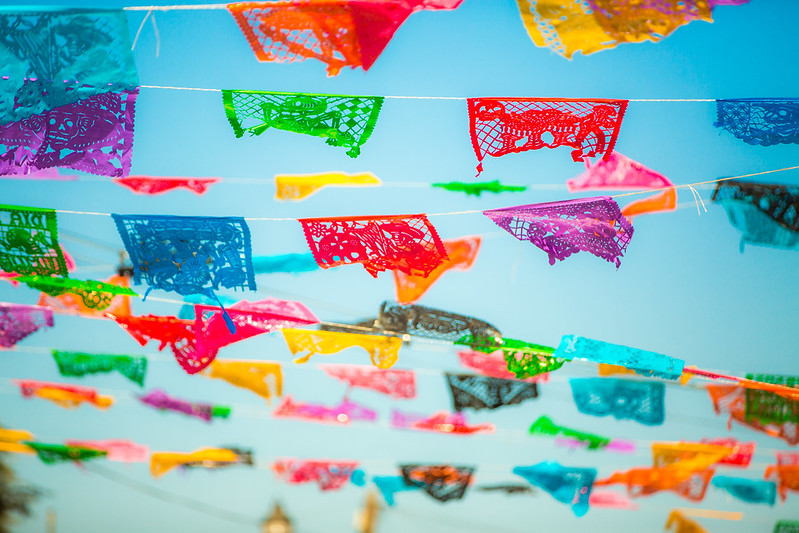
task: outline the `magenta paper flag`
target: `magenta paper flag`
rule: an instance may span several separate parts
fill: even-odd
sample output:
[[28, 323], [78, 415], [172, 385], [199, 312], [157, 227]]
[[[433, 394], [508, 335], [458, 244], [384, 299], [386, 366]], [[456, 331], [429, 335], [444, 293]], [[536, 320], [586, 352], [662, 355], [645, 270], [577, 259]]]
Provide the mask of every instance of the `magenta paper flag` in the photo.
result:
[[113, 181], [118, 184], [125, 187], [138, 194], [149, 195], [156, 195], [180, 188], [188, 190], [198, 195], [203, 195], [211, 185], [221, 181], [221, 178], [166, 177], [160, 177], [136, 175], [123, 177], [114, 178]]
[[353, 420], [374, 422], [377, 418], [377, 413], [370, 409], [345, 399], [339, 405], [331, 407], [316, 404], [296, 402], [289, 396], [284, 396], [281, 402], [273, 412], [273, 416], [277, 418], [296, 418], [316, 422], [338, 424], [348, 424]]
[[0, 347], [7, 348], [12, 348], [20, 341], [45, 327], [53, 327], [54, 323], [52, 310], [44, 307], [0, 302]]
[[306, 460], [287, 458], [280, 458], [273, 463], [272, 468], [277, 477], [288, 483], [293, 484], [316, 482], [322, 491], [339, 489], [349, 482], [350, 478], [358, 465], [357, 461]]
[[447, 434], [468, 435], [482, 433], [492, 433], [496, 430], [496, 426], [489, 423], [473, 425], [469, 425], [466, 420], [466, 416], [461, 413], [449, 413], [442, 411], [429, 416], [413, 413], [405, 413], [394, 410], [392, 412], [391, 425], [396, 428], [423, 431], [429, 431]]
[[633, 226], [621, 213], [617, 204], [611, 197], [596, 197], [576, 200], [528, 205], [489, 210], [482, 212], [496, 224], [518, 239], [526, 240], [548, 253], [550, 265], [554, 265], [556, 260], [563, 260], [575, 253], [585, 251], [620, 266], [620, 260], [633, 236]]
[[69, 440], [65, 443], [70, 446], [75, 446], [99, 450], [108, 452], [106, 458], [111, 461], [124, 462], [128, 463], [135, 462], [147, 462], [149, 457], [149, 448], [145, 445], [137, 444], [129, 440]]
[[168, 410], [185, 414], [186, 415], [198, 418], [206, 422], [210, 422], [214, 413], [214, 407], [210, 404], [196, 402], [192, 402], [168, 396], [163, 390], [157, 389], [137, 398], [143, 403], [159, 410]]
[[[516, 379], [515, 374], [507, 369], [508, 365], [500, 346], [494, 353], [483, 353], [471, 350], [458, 351], [458, 355], [459, 363], [463, 366], [486, 376], [503, 379]], [[549, 381], [549, 373], [542, 373], [519, 381], [535, 382], [540, 383]]]
[[416, 397], [415, 373], [409, 370], [382, 369], [371, 366], [363, 365], [331, 364], [320, 364], [319, 368], [330, 376], [343, 381], [347, 383], [349, 387], [359, 387], [373, 390], [389, 396], [395, 399], [408, 399]]

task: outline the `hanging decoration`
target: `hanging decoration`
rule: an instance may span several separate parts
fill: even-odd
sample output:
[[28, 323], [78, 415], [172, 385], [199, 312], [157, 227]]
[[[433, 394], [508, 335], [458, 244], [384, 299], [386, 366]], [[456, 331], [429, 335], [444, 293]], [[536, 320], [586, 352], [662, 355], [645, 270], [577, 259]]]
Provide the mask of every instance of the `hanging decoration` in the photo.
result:
[[613, 151], [608, 157], [592, 163], [586, 160], [586, 171], [573, 179], [568, 179], [566, 183], [570, 193], [592, 190], [632, 190], [672, 188], [658, 192], [654, 195], [641, 200], [633, 201], [622, 209], [622, 215], [628, 218], [642, 214], [675, 210], [677, 202], [677, 193], [673, 183], [663, 175], [617, 152]]
[[796, 521], [792, 520], [780, 520], [775, 523], [773, 533], [795, 533], [799, 532], [799, 520]]
[[202, 468], [213, 469], [224, 468], [235, 465], [254, 466], [252, 451], [239, 448], [227, 447], [226, 449], [232, 452], [237, 456], [235, 461], [224, 460], [220, 461], [213, 460], [191, 461], [180, 465], [181, 469]]
[[410, 275], [426, 277], [447, 259], [446, 251], [434, 227], [424, 214], [377, 217], [349, 217], [300, 219], [308, 245], [318, 265], [325, 269], [346, 264], [360, 263], [375, 279], [379, 271], [398, 270]]
[[[459, 363], [464, 367], [486, 376], [503, 379], [514, 379], [516, 375], [507, 369], [507, 363], [502, 355], [502, 353], [499, 349], [491, 353], [482, 353], [477, 351], [467, 350], [463, 350], [458, 352]], [[526, 381], [539, 383], [548, 381], [548, 373], [544, 373], [524, 379]]]
[[404, 481], [407, 485], [416, 486], [422, 489], [435, 499], [441, 502], [462, 499], [471, 481], [475, 468], [469, 466], [435, 465], [404, 464], [399, 466]]
[[25, 444], [32, 448], [43, 463], [48, 464], [54, 464], [68, 461], [72, 461], [78, 463], [97, 458], [106, 456], [107, 452], [104, 450], [57, 444], [51, 444], [36, 442], [25, 442]]
[[729, 414], [728, 429], [731, 429], [733, 420], [740, 424], [773, 437], [782, 439], [792, 446], [799, 444], [799, 422], [785, 422], [781, 424], [764, 424], [758, 421], [746, 418], [746, 388], [736, 385], [707, 384], [706, 388], [711, 398], [716, 414]]
[[795, 464], [785, 464], [771, 465], [766, 468], [764, 478], [769, 479], [776, 478], [777, 484], [777, 491], [782, 502], [786, 500], [788, 491], [799, 492], [799, 463]]
[[518, 404], [538, 397], [537, 383], [531, 383], [515, 380], [509, 380], [466, 374], [457, 374], [445, 373], [445, 378], [452, 396], [453, 408], [457, 413], [467, 408], [476, 410], [487, 409], [495, 409], [505, 406]]
[[733, 450], [727, 455], [718, 461], [718, 464], [729, 466], [744, 467], [748, 467], [751, 462], [756, 446], [755, 442], [742, 443], [733, 438], [718, 438], [714, 439], [703, 439], [703, 443], [727, 447]]
[[417, 305], [401, 305], [386, 300], [381, 305], [374, 327], [380, 330], [444, 341], [454, 342], [468, 335], [478, 339], [492, 339], [501, 338], [501, 334], [498, 329], [489, 323], [472, 317]]
[[[247, 131], [252, 137], [272, 128], [325, 138], [328, 145], [348, 148], [347, 155], [354, 158], [360, 154], [360, 148], [372, 135], [384, 98], [375, 96], [355, 96], [233, 90], [222, 90], [223, 102], [226, 115], [237, 137], [241, 138]], [[254, 124], [245, 128], [244, 124]]]
[[649, 377], [655, 377], [670, 380], [675, 380], [681, 377], [684, 365], [684, 361], [660, 354], [623, 346], [603, 342], [574, 335], [564, 335], [555, 353], [556, 357], [571, 360], [576, 357], [598, 363], [618, 365], [634, 370], [637, 374]]
[[497, 225], [518, 239], [530, 242], [548, 254], [550, 265], [554, 265], [556, 260], [563, 260], [575, 253], [585, 251], [620, 266], [620, 260], [632, 238], [634, 229], [631, 223], [622, 215], [616, 202], [610, 197], [598, 197], [558, 202], [511, 207], [486, 211], [482, 212]]
[[173, 177], [157, 176], [159, 177], [150, 176], [136, 175], [132, 176], [118, 177], [113, 179], [114, 182], [138, 194], [149, 195], [155, 195], [162, 194], [177, 189], [182, 188], [192, 192], [198, 195], [203, 195], [208, 189], [212, 185], [221, 181], [221, 178]]
[[209, 422], [214, 418], [227, 418], [232, 410], [228, 407], [222, 406], [216, 406], [209, 404], [197, 402], [192, 402], [168, 396], [162, 389], [156, 389], [149, 392], [145, 395], [138, 396], [138, 399], [145, 404], [161, 411], [171, 411], [180, 413]]
[[670, 512], [665, 525], [665, 530], [675, 533], [708, 533], [707, 530], [694, 520], [687, 517], [678, 509], [675, 509]]
[[0, 62], [4, 64], [3, 77], [0, 81], [0, 124], [7, 124], [104, 93], [135, 89], [139, 85], [130, 40], [127, 20], [123, 9], [39, 9], [35, 8], [11, 9], [4, 8], [0, 13]]
[[586, 157], [608, 157], [613, 150], [627, 105], [628, 100], [517, 98], [468, 98], [468, 108], [472, 144], [479, 163], [477, 167], [478, 175], [483, 171], [483, 159], [488, 155], [495, 157], [532, 150], [565, 146], [573, 148], [571, 154], [575, 162], [584, 161]]
[[99, 409], [106, 409], [115, 403], [113, 397], [98, 394], [94, 388], [32, 380], [12, 380], [20, 389], [23, 398], [30, 398], [34, 396], [48, 400], [63, 408], [70, 409], [78, 407], [84, 402], [90, 403]]
[[296, 484], [316, 482], [322, 491], [339, 489], [349, 482], [351, 475], [359, 464], [355, 461], [307, 460], [303, 460], [291, 458], [284, 458], [275, 460], [272, 466], [275, 476], [287, 483]]
[[711, 481], [714, 486], [725, 491], [734, 497], [745, 502], [756, 504], [761, 503], [773, 506], [776, 501], [777, 488], [775, 482], [753, 480], [743, 478], [715, 475]]
[[442, 241], [447, 258], [426, 276], [408, 274], [398, 270], [393, 271], [394, 275], [397, 301], [401, 304], [413, 303], [420, 299], [431, 286], [449, 269], [469, 270], [474, 262], [481, 244], [481, 236], [466, 236], [458, 239]]
[[89, 448], [106, 452], [106, 459], [112, 461], [129, 463], [138, 462], [147, 462], [149, 455], [149, 448], [145, 445], [141, 445], [128, 440], [115, 439], [117, 440], [67, 440], [65, 444], [71, 446]]
[[[745, 397], [745, 416], [747, 421], [754, 421], [765, 425], [768, 424], [799, 423], [799, 377], [768, 375], [760, 374], [756, 376], [759, 381], [767, 383], [785, 385], [790, 387], [797, 388], [797, 395], [792, 398], [787, 398], [782, 395], [765, 390], [746, 388]], [[748, 374], [746, 379], [750, 379], [755, 376]]]
[[377, 418], [377, 412], [368, 408], [345, 399], [339, 405], [332, 407], [316, 404], [296, 402], [289, 396], [285, 396], [271, 415], [276, 418], [295, 418], [315, 422], [339, 424], [348, 424], [352, 421], [363, 421], [374, 422]]
[[54, 210], [31, 207], [0, 205], [0, 271], [25, 275], [34, 274], [44, 276], [69, 276], [64, 254], [58, 242], [56, 214]]
[[381, 181], [373, 174], [369, 172], [357, 174], [349, 174], [342, 172], [329, 172], [320, 174], [298, 175], [275, 175], [276, 192], [275, 199], [280, 200], [293, 200], [298, 201], [303, 200], [320, 189], [327, 186], [336, 187], [358, 187], [381, 186]]
[[557, 425], [548, 416], [540, 416], [532, 425], [529, 431], [531, 435], [551, 436], [553, 437], [560, 434], [566, 437], [575, 439], [586, 444], [588, 450], [597, 450], [606, 448], [611, 443], [611, 439]]
[[660, 468], [675, 465], [684, 470], [696, 471], [706, 469], [718, 463], [733, 452], [733, 448], [724, 446], [703, 443], [683, 442], [652, 442], [653, 467]]
[[143, 386], [147, 367], [147, 358], [127, 355], [93, 354], [52, 350], [52, 354], [61, 375], [67, 377], [80, 377], [91, 374], [106, 373], [116, 371], [134, 383]]
[[205, 467], [216, 468], [221, 463], [236, 464], [241, 462], [241, 458], [236, 451], [226, 448], [203, 448], [190, 453], [172, 452], [154, 452], [150, 458], [150, 472], [153, 477], [158, 478], [165, 474], [176, 467], [183, 465], [190, 465], [193, 467]]
[[327, 355], [334, 354], [351, 347], [361, 347], [369, 354], [373, 365], [382, 369], [387, 369], [393, 366], [398, 358], [398, 353], [402, 343], [399, 337], [389, 336], [360, 334], [318, 330], [308, 330], [285, 328], [281, 330], [286, 341], [288, 348], [295, 357], [295, 363], [306, 363], [314, 354]]
[[457, 8], [463, 0], [314, 0], [306, 1], [291, 0], [283, 1], [247, 2], [228, 4], [227, 8], [235, 19], [259, 61], [289, 62], [316, 59], [327, 64], [327, 76], [336, 76], [343, 67], [369, 69], [380, 55], [398, 29], [410, 14], [419, 10], [449, 10]]
[[319, 266], [311, 253], [303, 254], [287, 254], [272, 256], [257, 256], [252, 258], [253, 269], [255, 274], [282, 273], [284, 272], [296, 274], [318, 270]]
[[54, 323], [52, 310], [44, 307], [0, 302], [0, 348], [12, 348], [19, 342], [43, 328], [48, 327], [53, 327]]
[[615, 472], [608, 478], [595, 481], [595, 486], [602, 486], [614, 484], [626, 484], [629, 497], [636, 497], [647, 496], [663, 490], [669, 490], [690, 501], [698, 502], [703, 500], [706, 490], [714, 473], [713, 469], [695, 471], [675, 465], [668, 467], [660, 468], [644, 467], [631, 469], [625, 472]]
[[412, 370], [388, 370], [362, 365], [332, 364], [320, 364], [319, 368], [328, 375], [347, 383], [348, 388], [358, 387], [373, 390], [391, 397], [396, 400], [401, 399], [411, 399], [416, 397], [416, 386], [415, 375]]
[[375, 484], [389, 507], [393, 507], [395, 503], [394, 495], [398, 492], [411, 491], [416, 491], [420, 489], [420, 485], [408, 485], [402, 476], [375, 476], [371, 479]]
[[434, 432], [446, 434], [469, 435], [481, 433], [492, 433], [496, 430], [496, 426], [490, 423], [473, 425], [468, 424], [465, 416], [461, 413], [449, 413], [442, 411], [429, 416], [413, 413], [404, 413], [393, 409], [391, 420], [391, 426], [395, 428]]
[[592, 468], [585, 468], [565, 467], [555, 462], [543, 462], [532, 466], [518, 466], [513, 468], [513, 473], [522, 477], [533, 485], [542, 489], [549, 493], [557, 500], [570, 506], [574, 514], [579, 517], [583, 516], [587, 513], [589, 506], [589, 499], [597, 471]]
[[179, 364], [187, 372], [191, 374], [198, 372], [210, 364], [210, 360], [195, 357], [193, 321], [182, 320], [172, 316], [158, 316], [150, 314], [141, 316], [110, 316], [142, 346], [153, 340], [159, 341], [158, 351], [163, 350], [164, 346], [169, 345]]
[[138, 296], [138, 294], [126, 287], [94, 280], [79, 280], [32, 275], [34, 276], [20, 276], [13, 279], [52, 297], [56, 297], [68, 294], [74, 295], [79, 298], [84, 307], [99, 311], [107, 311], [115, 296]]
[[577, 409], [582, 413], [599, 417], [610, 415], [619, 420], [630, 420], [647, 425], [661, 425], [665, 419], [665, 384], [658, 382], [644, 382], [630, 381], [614, 378], [572, 378], [570, 382], [573, 396]]
[[[129, 290], [129, 281], [126, 276], [114, 275], [107, 279], [98, 282], [90, 281], [79, 281], [68, 287], [58, 285], [58, 280], [46, 280], [44, 284], [39, 279], [39, 284], [46, 289], [40, 296], [38, 305], [51, 308], [75, 312], [83, 316], [96, 317], [104, 317], [108, 314], [127, 318], [131, 314], [130, 303], [130, 296], [135, 293]], [[55, 295], [47, 294], [60, 291], [62, 286], [67, 292]], [[112, 289], [107, 286], [115, 286], [119, 289]], [[108, 292], [102, 288], [106, 288], [113, 292]], [[84, 299], [88, 301], [88, 305], [84, 303]]]
[[592, 507], [602, 507], [612, 509], [638, 510], [639, 506], [631, 501], [629, 498], [624, 495], [608, 492], [592, 491], [589, 498], [589, 505]]
[[442, 188], [442, 189], [453, 192], [464, 192], [467, 196], [472, 195], [479, 197], [484, 192], [488, 192], [496, 194], [504, 192], [523, 192], [527, 190], [527, 186], [519, 186], [503, 185], [497, 179], [489, 182], [481, 182], [471, 183], [459, 182], [433, 183], [432, 187]]
[[474, 350], [490, 354], [498, 351], [502, 353], [507, 371], [513, 374], [516, 379], [522, 379], [535, 378], [531, 381], [539, 381], [550, 372], [560, 369], [566, 360], [553, 356], [556, 349], [549, 347], [507, 338], [490, 338], [467, 335], [455, 342], [455, 344], [471, 346]]
[[715, 126], [727, 131], [748, 144], [753, 145], [770, 146], [778, 144], [799, 144], [799, 98], [747, 98], [743, 99], [727, 99], [717, 100], [717, 120]]
[[247, 389], [257, 394], [269, 402], [271, 399], [282, 395], [282, 373], [280, 364], [266, 361], [228, 360], [215, 359], [210, 366], [210, 371], [205, 374], [209, 378], [222, 379], [235, 386]]
[[745, 244], [765, 245], [788, 249], [799, 249], [799, 187], [787, 185], [758, 183], [735, 180], [718, 181], [711, 201], [721, 204], [726, 210], [731, 224], [742, 232], [740, 248], [743, 253]]
[[129, 174], [133, 140], [135, 99], [138, 95], [138, 89], [128, 91], [101, 93], [71, 104], [65, 105], [0, 126], [0, 175], [25, 174], [52, 167], [64, 167], [104, 176], [119, 177]]
[[24, 454], [34, 454], [33, 449], [24, 441], [32, 441], [34, 437], [32, 433], [24, 430], [19, 430], [7, 429], [0, 427], [0, 452]]

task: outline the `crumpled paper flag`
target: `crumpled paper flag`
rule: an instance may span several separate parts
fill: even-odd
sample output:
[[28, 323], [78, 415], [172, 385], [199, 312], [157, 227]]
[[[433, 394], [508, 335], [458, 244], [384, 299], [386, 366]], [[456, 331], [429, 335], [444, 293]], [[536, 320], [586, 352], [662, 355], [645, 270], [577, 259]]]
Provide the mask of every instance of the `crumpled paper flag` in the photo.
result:
[[207, 403], [195, 402], [191, 402], [170, 396], [160, 389], [156, 389], [146, 394], [138, 397], [141, 402], [161, 411], [167, 410], [180, 413], [209, 422], [215, 417], [227, 418], [232, 410], [228, 407], [220, 406], [215, 406]]
[[506, 370], [511, 373], [517, 379], [523, 379], [534, 378], [530, 381], [538, 381], [538, 376], [543, 376], [562, 367], [566, 360], [561, 358], [554, 357], [555, 348], [530, 343], [510, 338], [486, 337], [467, 335], [454, 343], [458, 345], [466, 345], [477, 351], [489, 354], [498, 352], [502, 354], [506, 365]]
[[178, 363], [189, 374], [197, 373], [209, 365], [212, 359], [207, 356], [197, 356], [195, 348], [195, 342], [193, 330], [193, 321], [179, 319], [173, 316], [159, 316], [150, 314], [141, 316], [122, 316], [108, 315], [114, 320], [142, 346], [146, 345], [151, 339], [160, 342], [158, 349], [160, 352], [168, 344]]
[[433, 183], [431, 187], [435, 187], [454, 192], [464, 192], [467, 196], [474, 195], [478, 197], [484, 192], [489, 192], [497, 194], [503, 192], [523, 192], [527, 190], [527, 186], [513, 186], [501, 184], [498, 180], [489, 182], [469, 183], [461, 182]]
[[652, 442], [653, 467], [662, 468], [671, 465], [691, 471], [704, 470], [716, 464], [734, 452], [734, 448], [730, 447], [704, 443], [684, 442]]
[[765, 470], [764, 479], [769, 479], [776, 478], [777, 482], [777, 490], [782, 502], [786, 500], [788, 491], [799, 492], [799, 464], [787, 464], [779, 465], [769, 465]]
[[55, 210], [32, 207], [0, 205], [0, 270], [21, 275], [68, 276], [68, 270], [64, 254], [58, 242], [57, 217]]
[[150, 458], [150, 471], [152, 476], [156, 478], [160, 477], [177, 466], [183, 465], [191, 463], [194, 466], [201, 466], [207, 462], [212, 464], [219, 463], [235, 463], [239, 461], [239, 456], [234, 450], [223, 448], [203, 448], [190, 453], [174, 452], [154, 452]]
[[282, 373], [280, 364], [266, 361], [228, 360], [222, 360], [216, 359], [211, 363], [209, 371], [204, 374], [208, 377], [222, 379], [236, 386], [250, 390], [268, 401], [282, 395]]
[[[124, 290], [112, 293], [106, 293], [101, 296], [104, 300], [107, 294], [111, 294], [109, 304], [101, 308], [96, 306], [87, 306], [84, 302], [84, 296], [77, 293], [67, 292], [57, 295], [51, 295], [43, 291], [37, 304], [55, 309], [72, 311], [84, 316], [95, 317], [104, 317], [109, 314], [121, 317], [127, 317], [131, 315], [130, 300], [130, 295], [135, 293], [124, 291], [129, 288], [129, 280], [126, 276], [114, 275], [104, 280], [100, 280], [101, 286], [112, 285], [117, 286]], [[88, 303], [93, 304], [91, 296]]]
[[725, 413], [729, 415], [728, 422], [728, 429], [731, 429], [733, 420], [741, 424], [773, 437], [782, 439], [791, 445], [799, 445], [799, 422], [786, 422], [779, 424], [770, 423], [766, 424], [753, 419], [748, 419], [746, 415], [746, 388], [736, 385], [707, 384], [706, 388], [711, 398], [716, 414]]
[[78, 463], [92, 459], [106, 456], [107, 452], [104, 450], [57, 444], [51, 444], [28, 441], [24, 443], [34, 450], [42, 462], [46, 464], [54, 464], [62, 462], [71, 461]]
[[127, 355], [93, 354], [88, 354], [76, 352], [66, 352], [52, 349], [52, 354], [61, 375], [67, 377], [80, 377], [91, 374], [106, 373], [117, 371], [125, 377], [143, 387], [147, 368], [147, 358]]
[[748, 467], [751, 462], [756, 446], [756, 442], [740, 442], [733, 438], [717, 438], [713, 439], [703, 439], [702, 443], [728, 447], [733, 451], [717, 462], [718, 464], [731, 466]]
[[720, 488], [739, 500], [749, 503], [763, 503], [772, 506], [776, 503], [777, 488], [775, 482], [755, 480], [734, 477], [715, 475], [712, 480], [713, 486]]
[[373, 326], [379, 330], [394, 332], [398, 334], [416, 336], [452, 342], [458, 341], [467, 335], [481, 340], [501, 338], [501, 334], [497, 328], [488, 322], [469, 316], [413, 304], [401, 305], [388, 301], [384, 301], [381, 306]]
[[[483, 375], [503, 379], [514, 379], [516, 375], [507, 369], [507, 363], [504, 357], [501, 349], [497, 348], [497, 350], [491, 353], [482, 353], [478, 351], [467, 350], [459, 351], [458, 354], [459, 363], [464, 367], [477, 372]], [[549, 373], [546, 372], [524, 379], [526, 381], [539, 383], [549, 381]]]
[[670, 465], [662, 468], [648, 467], [633, 468], [625, 472], [614, 472], [610, 477], [595, 481], [595, 486], [601, 486], [615, 484], [625, 484], [631, 497], [647, 496], [663, 490], [670, 490], [687, 499], [696, 502], [702, 501], [710, 481], [714, 474], [712, 469], [694, 471], [675, 465]]
[[637, 374], [649, 377], [656, 377], [671, 380], [675, 380], [681, 377], [684, 365], [684, 361], [653, 352], [646, 351], [621, 345], [617, 345], [573, 335], [564, 335], [554, 355], [564, 359], [571, 360], [576, 357], [599, 363], [619, 365], [634, 370]]
[[136, 175], [136, 176], [117, 177], [113, 179], [114, 182], [129, 189], [137, 194], [150, 195], [158, 195], [179, 188], [183, 188], [192, 192], [198, 195], [203, 195], [211, 185], [220, 182], [221, 178], [172, 177], [159, 176], [161, 177]]
[[290, 351], [295, 357], [295, 363], [305, 363], [315, 354], [327, 355], [334, 354], [351, 347], [361, 347], [369, 353], [373, 365], [385, 369], [389, 368], [395, 364], [402, 342], [399, 337], [338, 332], [330, 331], [285, 328], [281, 330]]
[[416, 485], [435, 499], [441, 502], [462, 499], [471, 481], [475, 468], [469, 466], [447, 465], [429, 465], [408, 464], [399, 466], [406, 485]]
[[532, 466], [518, 466], [513, 468], [513, 473], [522, 477], [535, 486], [539, 487], [549, 493], [557, 500], [571, 506], [573, 513], [579, 517], [583, 516], [587, 513], [589, 506], [589, 498], [597, 473], [596, 469], [588, 468], [565, 467], [555, 462], [543, 462]]
[[273, 463], [272, 468], [276, 476], [287, 483], [296, 484], [311, 482], [316, 482], [322, 491], [341, 489], [349, 480], [352, 474], [358, 465], [357, 461], [306, 460], [288, 458], [280, 458]]
[[389, 396], [395, 399], [410, 399], [416, 397], [415, 373], [411, 370], [381, 369], [363, 365], [329, 364], [320, 364], [319, 369], [324, 371], [327, 375], [346, 382], [349, 387], [359, 387], [373, 390]]
[[293, 200], [298, 201], [303, 200], [325, 186], [342, 187], [357, 187], [380, 186], [382, 182], [373, 174], [369, 172], [357, 174], [349, 174], [342, 172], [331, 172], [327, 173], [302, 175], [275, 175], [276, 192], [275, 199], [280, 200]]
[[34, 276], [20, 276], [13, 279], [54, 297], [69, 294], [79, 297], [85, 307], [106, 313], [114, 298], [119, 295], [130, 296], [139, 296], [127, 287], [94, 280], [80, 280], [33, 275]]
[[149, 455], [149, 448], [145, 445], [137, 444], [129, 440], [115, 439], [113, 440], [66, 440], [67, 445], [94, 449], [107, 452], [106, 458], [111, 461], [130, 463], [135, 462], [146, 462]]
[[467, 435], [482, 433], [492, 433], [496, 430], [496, 426], [490, 423], [471, 425], [467, 423], [465, 415], [461, 413], [449, 413], [442, 411], [429, 416], [413, 413], [404, 413], [393, 409], [391, 419], [391, 424], [394, 428], [434, 432], [446, 434]]
[[363, 421], [374, 422], [377, 418], [377, 412], [366, 407], [345, 399], [339, 405], [331, 407], [316, 404], [296, 402], [289, 396], [285, 396], [271, 414], [276, 418], [293, 418], [316, 422], [348, 425], [352, 421]]
[[16, 344], [44, 327], [53, 327], [54, 323], [52, 310], [45, 307], [0, 302], [0, 348], [13, 348]]
[[95, 388], [62, 384], [27, 379], [29, 380], [11, 380], [19, 386], [23, 397], [30, 398], [34, 396], [48, 400], [63, 408], [69, 409], [78, 407], [84, 402], [90, 403], [99, 409], [105, 409], [114, 404], [114, 397], [98, 394]]

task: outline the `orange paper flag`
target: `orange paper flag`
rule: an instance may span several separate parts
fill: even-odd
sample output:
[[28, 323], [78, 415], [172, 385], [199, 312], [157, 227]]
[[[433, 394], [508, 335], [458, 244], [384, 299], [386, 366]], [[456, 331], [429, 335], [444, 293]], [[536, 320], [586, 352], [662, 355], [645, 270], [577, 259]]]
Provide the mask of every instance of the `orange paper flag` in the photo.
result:
[[152, 476], [158, 478], [179, 465], [191, 463], [201, 466], [205, 461], [215, 466], [219, 463], [235, 463], [239, 461], [239, 455], [232, 450], [221, 448], [204, 448], [190, 453], [172, 452], [156, 452], [151, 455], [150, 462], [150, 471]]

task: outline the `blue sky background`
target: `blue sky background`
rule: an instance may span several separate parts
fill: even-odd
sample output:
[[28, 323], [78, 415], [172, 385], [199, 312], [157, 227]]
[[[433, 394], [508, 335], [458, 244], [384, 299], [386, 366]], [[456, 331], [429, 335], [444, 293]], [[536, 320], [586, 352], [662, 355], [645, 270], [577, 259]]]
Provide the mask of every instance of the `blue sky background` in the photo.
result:
[[[56, 328], [38, 333], [0, 357], [0, 421], [7, 427], [31, 430], [39, 441], [124, 438], [148, 445], [154, 451], [190, 451], [202, 447], [235, 444], [253, 449], [257, 467], [171, 473], [155, 481], [144, 464], [101, 463], [135, 482], [242, 515], [252, 527], [185, 508], [156, 493], [144, 494], [72, 465], [47, 466], [28, 456], [10, 458], [20, 478], [48, 490], [30, 519], [16, 525], [20, 533], [44, 531], [46, 509], [56, 510], [60, 531], [138, 531], [250, 532], [276, 499], [283, 502], [299, 533], [352, 530], [352, 513], [365, 499], [365, 490], [351, 485], [337, 492], [321, 493], [315, 485], [289, 486], [276, 481], [268, 468], [275, 457], [358, 459], [368, 475], [393, 475], [401, 462], [445, 462], [477, 466], [475, 485], [520, 481], [510, 469], [553, 459], [565, 465], [596, 467], [603, 478], [615, 470], [651, 464], [650, 442], [728, 436], [759, 443], [752, 467], [742, 471], [720, 468], [718, 473], [759, 479], [785, 443], [737, 426], [728, 433], [725, 418], [715, 416], [707, 393], [701, 388], [668, 386], [666, 423], [656, 427], [580, 414], [572, 402], [568, 377], [595, 375], [593, 367], [570, 364], [540, 388], [540, 399], [493, 412], [466, 412], [470, 423], [496, 423], [497, 434], [468, 438], [393, 430], [388, 425], [391, 409], [429, 413], [452, 407], [441, 371], [458, 369], [456, 350], [419, 343], [401, 349], [398, 368], [418, 369], [418, 398], [395, 402], [370, 390], [356, 389], [349, 398], [379, 411], [379, 423], [340, 427], [273, 419], [262, 398], [221, 381], [185, 375], [168, 352], [158, 354], [152, 344], [142, 348], [114, 322], [56, 315]], [[457, 11], [412, 14], [368, 73], [346, 69], [331, 79], [320, 62], [285, 64], [259, 63], [226, 10], [157, 12], [160, 56], [151, 24], [145, 25], [135, 52], [141, 84], [152, 85], [374, 95], [656, 98], [796, 97], [799, 82], [794, 53], [798, 4], [790, 0], [753, 0], [745, 6], [716, 8], [714, 24], [692, 22], [660, 43], [630, 44], [570, 61], [531, 44], [513, 0], [465, 0]], [[504, 233], [481, 214], [430, 217], [444, 240], [477, 233], [485, 237], [479, 256], [470, 272], [447, 272], [419, 303], [475, 316], [496, 324], [505, 336], [556, 346], [562, 334], [575, 334], [668, 354], [705, 369], [797, 375], [798, 254], [754, 245], [739, 253], [740, 234], [701, 188], [709, 212], [698, 217], [689, 191], [679, 190], [679, 211], [635, 218], [635, 235], [619, 269], [585, 252], [550, 267], [545, 253]], [[527, 192], [473, 197], [426, 187], [429, 182], [473, 180], [476, 162], [469, 138], [465, 100], [386, 100], [374, 133], [356, 160], [312, 137], [271, 130], [256, 138], [236, 139], [225, 117], [220, 93], [142, 89], [137, 102], [132, 174], [223, 177], [202, 198], [183, 190], [152, 197], [136, 195], [102, 177], [70, 182], [0, 181], [1, 202], [69, 210], [125, 213], [292, 218], [462, 211], [569, 199], [564, 182], [582, 171], [565, 147], [487, 159], [481, 179], [532, 186]], [[541, 490], [533, 497], [482, 493], [472, 488], [463, 500], [442, 505], [420, 493], [402, 493], [381, 518], [379, 532], [582, 530], [634, 532], [660, 529], [673, 506], [745, 512], [741, 523], [699, 519], [710, 532], [770, 531], [777, 518], [798, 518], [795, 494], [773, 508], [742, 503], [711, 487], [699, 506], [665, 492], [637, 500], [639, 512], [593, 509], [581, 520]], [[797, 145], [753, 147], [714, 127], [715, 103], [630, 103], [615, 149], [681, 184], [793, 166], [799, 161]], [[393, 278], [386, 272], [375, 281], [358, 265], [296, 276], [287, 274], [258, 276], [258, 293], [242, 296], [250, 301], [269, 295], [303, 302], [323, 320], [342, 323], [375, 315], [382, 300], [394, 298]], [[150, 361], [145, 390], [160, 387], [178, 397], [234, 406], [232, 418], [208, 424], [175, 414], [161, 414], [137, 403], [135, 386], [117, 374], [69, 380], [60, 377], [48, 349], [149, 355]], [[281, 335], [259, 336], [223, 349], [219, 357], [284, 361], [284, 391], [298, 401], [338, 404], [346, 387], [315, 368], [315, 362], [367, 363], [357, 348], [295, 367]], [[80, 265], [72, 277], [102, 279], [112, 274], [121, 243], [111, 218], [60, 214], [62, 243]], [[380, 188], [324, 189], [302, 202], [275, 202], [273, 175], [335, 171], [375, 173], [386, 185]], [[69, 412], [43, 400], [22, 400], [12, 377], [86, 384], [115, 395], [118, 403], [103, 413], [88, 405]], [[549, 439], [529, 438], [526, 428], [543, 413], [563, 425], [639, 443], [636, 455], [562, 450]], [[298, 222], [250, 222], [255, 256], [308, 251]], [[0, 301], [35, 303], [39, 293], [0, 283]], [[178, 314], [177, 304], [135, 300], [134, 314]], [[761, 177], [766, 182], [799, 184], [796, 171]], [[146, 12], [128, 12], [132, 37]], [[126, 5], [98, 0], [81, 6]]]

